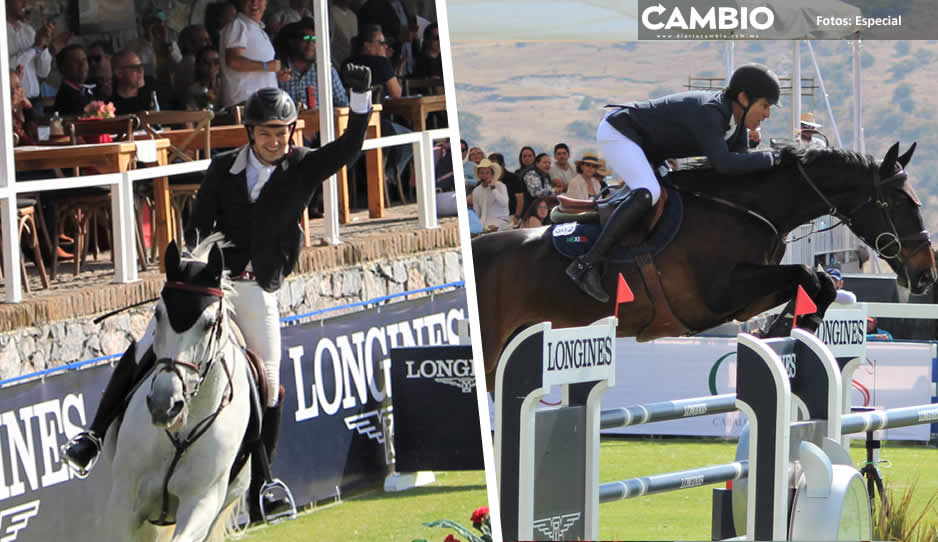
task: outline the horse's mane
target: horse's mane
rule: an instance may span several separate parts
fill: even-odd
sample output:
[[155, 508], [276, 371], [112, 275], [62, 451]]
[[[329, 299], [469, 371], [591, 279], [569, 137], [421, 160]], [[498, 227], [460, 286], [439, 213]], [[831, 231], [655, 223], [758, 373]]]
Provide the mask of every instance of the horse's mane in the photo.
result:
[[[194, 247], [190, 248], [185, 248], [180, 255], [180, 259], [182, 263], [189, 262], [207, 263], [208, 257], [213, 246], [217, 243], [221, 249], [234, 245], [226, 239], [222, 232], [216, 232], [198, 241]], [[220, 287], [226, 297], [221, 299], [225, 305], [228, 312], [234, 314], [234, 308], [232, 303], [226, 302], [226, 298], [237, 295], [237, 291], [234, 289], [229, 270], [224, 268], [221, 276]]]
[[[744, 188], [751, 189], [765, 183], [779, 182], [780, 176], [788, 177], [799, 174], [792, 168], [773, 168], [746, 174], [732, 175], [721, 174], [710, 168], [706, 169], [686, 170], [669, 173], [665, 179], [685, 190], [698, 191], [716, 196], [734, 198], [730, 197]], [[844, 149], [832, 148], [813, 148], [790, 146], [780, 151], [793, 156], [808, 169], [818, 172], [819, 177], [826, 176], [826, 171], [831, 170], [842, 172], [844, 168], [860, 170], [864, 172], [877, 167], [875, 159], [871, 156]]]

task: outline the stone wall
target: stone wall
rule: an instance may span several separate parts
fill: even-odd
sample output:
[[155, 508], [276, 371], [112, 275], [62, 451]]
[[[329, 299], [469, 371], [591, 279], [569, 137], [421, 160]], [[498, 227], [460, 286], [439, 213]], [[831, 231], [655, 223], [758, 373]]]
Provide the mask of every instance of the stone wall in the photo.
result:
[[[290, 277], [278, 293], [282, 316], [297, 315], [385, 296], [458, 281], [463, 279], [461, 256], [458, 249], [452, 248], [363, 263], [315, 273], [298, 274]], [[152, 302], [111, 317], [96, 325], [92, 322], [93, 316], [83, 316], [0, 333], [0, 380], [124, 351], [134, 337], [141, 337], [148, 323], [153, 306]], [[363, 309], [356, 307], [312, 317], [317, 320]], [[415, 298], [425, 294], [415, 294], [407, 298]]]

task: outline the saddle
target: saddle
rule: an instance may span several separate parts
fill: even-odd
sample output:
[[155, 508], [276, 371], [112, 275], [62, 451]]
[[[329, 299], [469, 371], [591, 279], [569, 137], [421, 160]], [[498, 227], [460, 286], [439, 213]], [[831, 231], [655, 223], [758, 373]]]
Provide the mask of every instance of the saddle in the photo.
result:
[[[638, 334], [637, 340], [642, 342], [662, 337], [687, 335], [691, 331], [673, 312], [666, 294], [662, 286], [653, 255], [666, 247], [678, 232], [683, 218], [683, 209], [680, 196], [674, 195], [673, 208], [663, 222], [671, 188], [664, 186], [658, 202], [645, 215], [635, 230], [626, 235], [608, 258], [610, 262], [633, 263], [638, 267], [645, 286], [647, 295], [653, 306], [653, 313]], [[555, 224], [569, 222], [561, 226], [555, 226], [552, 233], [554, 246], [560, 253], [571, 258], [586, 251], [614, 210], [629, 191], [625, 188], [607, 198], [599, 200], [581, 200], [558, 195], [559, 205], [552, 210], [551, 219]], [[661, 221], [661, 229], [655, 229]]]
[[[552, 209], [550, 217], [554, 224], [569, 222], [598, 222], [600, 226], [604, 226], [612, 213], [628, 192], [628, 188], [624, 187], [605, 199], [589, 200], [577, 199], [561, 194], [556, 197], [560, 204]], [[639, 245], [647, 240], [654, 230], [662, 216], [669, 197], [667, 189], [661, 191], [661, 196], [656, 204], [645, 215], [635, 230], [625, 235], [620, 242], [621, 246], [632, 247]]]

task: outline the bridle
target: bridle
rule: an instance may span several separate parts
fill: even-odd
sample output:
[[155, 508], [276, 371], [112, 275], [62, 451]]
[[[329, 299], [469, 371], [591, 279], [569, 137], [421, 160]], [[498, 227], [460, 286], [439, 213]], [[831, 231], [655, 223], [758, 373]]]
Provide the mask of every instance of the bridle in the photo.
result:
[[829, 200], [808, 175], [800, 161], [796, 165], [801, 176], [819, 197], [829, 210], [828, 214], [837, 217], [838, 223], [813, 233], [818, 233], [830, 230], [842, 225], [852, 226], [853, 217], [871, 205], [881, 213], [884, 222], [888, 225], [889, 231], [879, 233], [871, 243], [869, 239], [863, 238], [866, 243], [871, 246], [879, 257], [888, 260], [896, 259], [902, 263], [904, 259], [901, 255], [904, 243], [918, 243], [909, 257], [931, 246], [927, 229], [904, 237], [900, 237], [889, 209], [889, 200], [884, 196], [883, 187], [895, 183], [903, 183], [907, 181], [908, 175], [900, 165], [896, 172], [884, 179], [880, 178], [879, 169], [874, 169], [872, 182], [873, 188], [873, 194], [869, 196], [855, 208], [847, 212], [843, 212]]
[[[208, 431], [222, 411], [233, 400], [233, 385], [231, 371], [225, 359], [221, 354], [223, 344], [222, 339], [224, 320], [224, 292], [219, 288], [203, 287], [176, 281], [167, 281], [163, 289], [179, 290], [202, 295], [207, 295], [219, 298], [218, 310], [210, 332], [210, 354], [202, 368], [193, 363], [169, 358], [164, 358], [157, 361], [152, 370], [155, 376], [151, 381], [151, 391], [156, 376], [163, 371], [173, 373], [182, 383], [184, 400], [187, 405], [190, 399], [197, 395], [209, 372], [218, 361], [224, 370], [227, 380], [223, 397], [214, 411], [200, 421], [184, 436], [175, 433], [168, 429], [164, 430], [175, 449], [174, 457], [165, 476], [163, 486], [162, 507], [159, 519], [155, 523], [159, 525], [169, 525], [169, 497], [168, 486], [170, 479], [186, 450]], [[183, 370], [193, 372], [199, 376], [195, 385], [188, 389]]]

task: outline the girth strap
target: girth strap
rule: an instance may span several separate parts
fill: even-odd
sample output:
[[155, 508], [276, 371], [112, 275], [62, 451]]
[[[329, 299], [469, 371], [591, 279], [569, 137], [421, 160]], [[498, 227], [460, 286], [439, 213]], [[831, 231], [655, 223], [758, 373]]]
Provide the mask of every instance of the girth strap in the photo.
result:
[[647, 253], [636, 256], [636, 263], [641, 273], [648, 295], [653, 307], [652, 316], [647, 324], [642, 328], [637, 337], [638, 341], [643, 342], [662, 337], [675, 337], [691, 334], [690, 330], [673, 312], [661, 284], [653, 257]]

